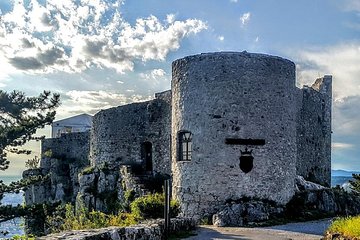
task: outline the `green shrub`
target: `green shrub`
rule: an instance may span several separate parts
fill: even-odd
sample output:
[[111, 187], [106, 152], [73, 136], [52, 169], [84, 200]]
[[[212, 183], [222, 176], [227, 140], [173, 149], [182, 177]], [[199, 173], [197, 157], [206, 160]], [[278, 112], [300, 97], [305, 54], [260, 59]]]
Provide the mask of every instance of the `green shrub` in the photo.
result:
[[47, 150], [42, 154], [46, 157], [51, 158], [53, 154], [51, 149], [47, 149], [49, 150]]
[[32, 235], [15, 235], [10, 239], [17, 240], [35, 240], [36, 238]]
[[360, 237], [360, 214], [359, 216], [353, 217], [340, 218], [336, 220], [332, 223], [327, 231], [331, 233], [338, 233], [344, 236], [352, 239], [353, 238]]
[[[131, 212], [136, 216], [141, 219], [148, 219], [163, 218], [164, 216], [164, 201], [165, 197], [164, 194], [155, 193], [155, 194], [148, 195], [135, 199], [130, 205]], [[179, 205], [177, 201], [173, 200], [172, 200], [170, 204], [170, 217], [175, 217], [178, 215], [179, 211]]]
[[126, 202], [129, 203], [133, 202], [135, 200], [136, 192], [133, 190], [127, 190], [126, 192], [125, 190], [124, 197]]
[[94, 173], [95, 169], [95, 167], [91, 166], [89, 166], [85, 168], [80, 172], [80, 175], [86, 175]]
[[113, 226], [127, 226], [136, 224], [138, 222], [138, 218], [134, 214], [126, 213], [120, 213], [116, 215], [110, 214], [106, 214], [102, 212], [98, 211], [92, 211], [88, 212], [86, 208], [82, 206], [75, 211], [74, 206], [70, 204], [66, 204], [59, 207], [53, 216], [47, 218], [47, 226], [49, 231], [53, 232], [57, 232], [71, 230], [93, 229], [106, 227]]

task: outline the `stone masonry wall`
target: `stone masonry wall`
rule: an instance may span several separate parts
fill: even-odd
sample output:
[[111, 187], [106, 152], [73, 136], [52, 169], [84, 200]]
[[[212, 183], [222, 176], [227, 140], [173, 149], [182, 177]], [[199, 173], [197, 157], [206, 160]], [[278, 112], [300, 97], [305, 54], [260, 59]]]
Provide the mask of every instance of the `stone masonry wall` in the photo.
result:
[[171, 139], [171, 90], [155, 94], [155, 99], [149, 105], [147, 110], [150, 124], [148, 133], [148, 137], [149, 141], [153, 143], [153, 162], [154, 172], [169, 175], [171, 174], [171, 158], [170, 154], [171, 144], [170, 145]]
[[311, 87], [304, 87], [302, 90], [302, 99], [297, 130], [298, 131], [297, 146], [298, 157], [297, 166], [297, 174], [302, 176], [307, 180], [326, 186], [331, 186], [331, 116], [332, 94], [332, 81], [331, 76], [327, 76], [318, 79]]
[[91, 138], [90, 153], [91, 164], [94, 166], [106, 162], [111, 165], [115, 165], [134, 163], [142, 164], [145, 168], [144, 158], [142, 155], [142, 144], [145, 142], [151, 143], [153, 173], [157, 173], [170, 174], [170, 159], [169, 161], [170, 143], [170, 95], [169, 91], [158, 94], [156, 99], [150, 101], [126, 105], [101, 111], [94, 116], [93, 121], [93, 126]]
[[[53, 157], [71, 159], [84, 160], [88, 160], [89, 148], [89, 132], [78, 132], [74, 133], [63, 134], [60, 138], [48, 138], [43, 140], [41, 146], [41, 152], [44, 153], [51, 149], [52, 155]], [[47, 168], [48, 166], [46, 161], [41, 161], [41, 168]]]
[[[180, 200], [183, 215], [198, 218], [214, 213], [216, 206], [221, 204], [227, 199], [238, 199], [245, 196], [270, 199], [280, 203], [285, 203], [294, 195], [294, 181], [296, 174], [296, 115], [295, 82], [295, 65], [291, 61], [277, 57], [243, 52], [244, 53], [223, 53], [203, 54], [187, 57], [174, 61], [172, 67], [172, 155], [173, 195]], [[192, 142], [192, 161], [177, 161], [177, 133], [181, 130], [191, 131], [193, 135]], [[253, 169], [248, 173], [244, 173], [239, 167], [240, 151], [245, 151], [246, 146], [252, 151], [253, 159]], [[247, 139], [261, 139], [265, 141], [265, 145], [233, 145], [225, 144], [226, 138]]]

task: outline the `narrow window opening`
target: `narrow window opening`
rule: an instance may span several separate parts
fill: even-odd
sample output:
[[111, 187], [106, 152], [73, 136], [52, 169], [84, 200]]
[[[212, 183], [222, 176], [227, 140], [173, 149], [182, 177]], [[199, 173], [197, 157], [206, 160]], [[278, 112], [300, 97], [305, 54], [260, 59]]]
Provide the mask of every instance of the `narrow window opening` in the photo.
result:
[[178, 134], [178, 161], [191, 161], [192, 157], [192, 133], [189, 131], [179, 131]]
[[145, 171], [150, 172], [154, 171], [153, 170], [152, 153], [152, 143], [150, 142], [143, 142], [141, 146], [141, 154], [142, 160], [145, 166]]

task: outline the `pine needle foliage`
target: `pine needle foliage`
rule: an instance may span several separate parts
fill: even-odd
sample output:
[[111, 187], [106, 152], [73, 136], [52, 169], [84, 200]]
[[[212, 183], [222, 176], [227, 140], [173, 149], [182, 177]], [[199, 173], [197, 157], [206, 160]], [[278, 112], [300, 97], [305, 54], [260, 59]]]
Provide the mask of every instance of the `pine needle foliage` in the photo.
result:
[[354, 180], [351, 180], [349, 181], [351, 189], [355, 191], [360, 192], [360, 174], [352, 174], [352, 176]]
[[20, 147], [30, 140], [39, 140], [43, 137], [33, 137], [37, 129], [42, 128], [47, 125], [52, 123], [56, 114], [55, 109], [60, 105], [60, 98], [59, 94], [52, 94], [48, 91], [45, 91], [36, 97], [27, 97], [22, 91], [16, 91], [8, 92], [0, 90], [0, 170], [6, 170], [9, 166], [9, 161], [7, 157], [8, 152], [19, 154], [31, 154], [30, 150], [23, 149]]

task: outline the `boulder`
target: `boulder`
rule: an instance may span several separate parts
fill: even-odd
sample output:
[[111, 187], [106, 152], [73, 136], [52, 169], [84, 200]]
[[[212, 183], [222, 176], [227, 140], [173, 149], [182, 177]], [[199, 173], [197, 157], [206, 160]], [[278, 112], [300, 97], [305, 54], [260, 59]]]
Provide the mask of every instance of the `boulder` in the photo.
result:
[[297, 176], [295, 180], [295, 183], [297, 192], [307, 190], [316, 190], [325, 189], [325, 187], [319, 184], [314, 183], [306, 180], [301, 176]]
[[282, 214], [285, 209], [273, 202], [266, 200], [239, 200], [227, 204], [217, 213], [213, 215], [213, 224], [218, 227], [239, 226], [252, 225], [266, 221], [276, 217]]

